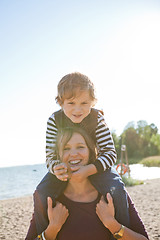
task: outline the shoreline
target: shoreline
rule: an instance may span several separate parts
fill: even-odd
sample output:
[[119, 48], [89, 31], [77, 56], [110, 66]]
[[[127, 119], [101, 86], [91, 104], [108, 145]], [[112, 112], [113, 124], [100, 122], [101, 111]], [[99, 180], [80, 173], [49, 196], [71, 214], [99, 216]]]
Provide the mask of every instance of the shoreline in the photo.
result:
[[[0, 239], [11, 240], [9, 239], [16, 240], [24, 240], [27, 232], [33, 211], [33, 200], [32, 195], [27, 195], [22, 197], [6, 199], [4, 200], [0, 200], [0, 226], [1, 224], [0, 233]], [[131, 197], [134, 202], [135, 206], [139, 213], [139, 214], [143, 221], [149, 236], [149, 240], [156, 240], [160, 239], [160, 182], [160, 178], [149, 180], [144, 180], [144, 184], [130, 187], [126, 187]]]

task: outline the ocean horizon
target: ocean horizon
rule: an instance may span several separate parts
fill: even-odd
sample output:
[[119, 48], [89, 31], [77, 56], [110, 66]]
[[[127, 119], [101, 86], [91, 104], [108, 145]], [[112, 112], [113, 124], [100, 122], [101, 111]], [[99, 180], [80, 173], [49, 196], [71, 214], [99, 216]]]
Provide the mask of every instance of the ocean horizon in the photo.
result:
[[30, 165], [6, 167], [1, 167], [0, 170], [0, 200], [11, 198], [19, 197], [27, 195], [32, 195], [36, 187], [41, 180], [47, 172], [47, 168], [46, 168], [45, 164], [33, 164], [35, 165]]
[[[24, 197], [22, 196], [32, 195], [34, 192], [36, 187], [45, 175], [47, 173], [47, 169], [45, 165], [46, 164], [36, 164], [32, 165], [17, 166], [9, 167], [1, 167], [0, 170], [0, 200], [9, 199], [9, 198]], [[141, 164], [132, 164], [134, 165], [130, 165], [130, 174], [132, 178], [142, 180], [160, 178], [160, 168], [158, 167], [145, 167]]]

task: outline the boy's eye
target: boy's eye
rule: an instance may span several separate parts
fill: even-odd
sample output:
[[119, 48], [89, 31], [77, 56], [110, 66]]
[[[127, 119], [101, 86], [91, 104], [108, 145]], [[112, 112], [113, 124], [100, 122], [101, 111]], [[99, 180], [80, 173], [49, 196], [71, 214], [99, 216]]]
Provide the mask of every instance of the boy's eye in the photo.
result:
[[83, 105], [88, 104], [87, 102], [82, 102]]
[[74, 104], [74, 102], [68, 102], [69, 106], [70, 105]]

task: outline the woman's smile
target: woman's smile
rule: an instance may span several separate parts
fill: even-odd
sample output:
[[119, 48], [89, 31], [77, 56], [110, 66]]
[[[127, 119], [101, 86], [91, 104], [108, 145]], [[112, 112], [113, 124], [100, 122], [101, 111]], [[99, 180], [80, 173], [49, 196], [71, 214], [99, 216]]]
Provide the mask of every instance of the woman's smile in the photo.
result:
[[82, 161], [80, 160], [69, 160], [69, 164], [72, 165], [76, 165], [80, 163]]
[[76, 166], [83, 166], [88, 164], [89, 158], [89, 150], [87, 145], [84, 139], [80, 134], [75, 132], [67, 143], [62, 151], [62, 156], [60, 156], [62, 160], [62, 162], [67, 163], [65, 164], [69, 166], [67, 167]]

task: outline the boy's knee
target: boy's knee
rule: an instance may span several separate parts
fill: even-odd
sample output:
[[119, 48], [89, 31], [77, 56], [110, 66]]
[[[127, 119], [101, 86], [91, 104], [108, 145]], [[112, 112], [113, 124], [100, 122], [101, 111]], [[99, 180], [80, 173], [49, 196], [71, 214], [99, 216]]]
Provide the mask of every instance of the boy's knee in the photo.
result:
[[108, 181], [107, 186], [108, 186], [108, 190], [111, 194], [113, 196], [117, 196], [121, 197], [120, 196], [125, 194], [125, 192], [126, 192], [124, 183], [122, 182], [120, 178], [116, 178], [114, 179], [110, 179], [112, 180]]

